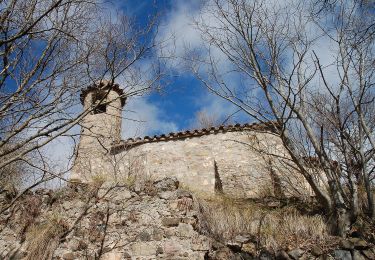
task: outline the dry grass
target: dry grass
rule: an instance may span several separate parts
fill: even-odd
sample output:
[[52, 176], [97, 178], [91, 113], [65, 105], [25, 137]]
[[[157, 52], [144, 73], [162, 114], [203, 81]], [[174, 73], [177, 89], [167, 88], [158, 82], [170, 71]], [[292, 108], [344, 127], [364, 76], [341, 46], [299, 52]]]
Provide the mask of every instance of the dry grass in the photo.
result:
[[36, 196], [27, 196], [19, 205], [19, 210], [20, 212], [18, 216], [16, 215], [18, 220], [17, 223], [19, 223], [20, 230], [19, 231], [19, 235], [21, 236], [21, 240], [24, 240], [25, 236], [24, 238], [26, 232], [29, 228], [35, 221], [41, 213], [41, 203], [42, 203], [41, 199]]
[[57, 214], [52, 214], [45, 222], [31, 228], [26, 235], [26, 240], [28, 244], [27, 249], [28, 253], [26, 259], [27, 260], [36, 260], [34, 259], [43, 260], [52, 259], [52, 255], [59, 242], [59, 237], [67, 228], [65, 221], [59, 216]]
[[94, 187], [100, 188], [105, 182], [109, 180], [108, 176], [107, 175], [103, 173], [104, 174], [97, 174], [91, 177], [91, 182], [90, 184]]
[[119, 183], [124, 185], [129, 189], [134, 189], [134, 187], [136, 183], [136, 177], [134, 176], [124, 176], [124, 177], [120, 179]]
[[238, 235], [247, 235], [253, 238], [253, 240], [258, 246], [258, 248], [265, 248], [272, 250], [284, 249], [290, 247], [295, 248], [299, 246], [304, 247], [319, 241], [322, 242], [328, 236], [327, 228], [322, 217], [318, 215], [310, 216], [300, 214], [295, 208], [291, 207], [280, 208], [271, 210], [266, 208], [259, 204], [235, 200], [221, 197], [222, 198], [198, 199], [200, 207], [202, 221], [204, 230], [217, 239], [223, 241], [231, 241]]

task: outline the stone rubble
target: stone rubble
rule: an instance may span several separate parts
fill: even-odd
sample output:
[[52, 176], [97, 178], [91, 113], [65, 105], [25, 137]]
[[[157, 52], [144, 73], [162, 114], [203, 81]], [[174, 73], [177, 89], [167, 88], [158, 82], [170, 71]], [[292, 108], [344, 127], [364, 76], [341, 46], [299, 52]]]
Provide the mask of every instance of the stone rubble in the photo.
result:
[[[55, 250], [53, 259], [93, 259], [101, 253], [101, 259], [113, 260], [122, 259], [203, 259], [211, 247], [211, 238], [199, 234], [194, 224], [197, 220], [195, 215], [187, 212], [186, 207], [181, 207], [181, 201], [191, 200], [191, 195], [178, 190], [178, 182], [173, 178], [168, 178], [163, 181], [158, 181], [155, 185], [159, 196], [150, 196], [141, 192], [137, 194], [124, 187], [116, 187], [107, 192], [106, 188], [100, 189], [92, 206], [88, 208], [86, 213], [82, 214], [88, 205], [85, 200], [85, 193], [82, 197], [72, 198], [64, 197], [61, 203], [56, 202], [49, 206], [45, 206], [35, 223], [36, 226], [46, 220], [49, 214], [58, 211], [62, 218], [66, 220], [72, 231], [63, 239]], [[27, 241], [19, 241], [19, 230], [14, 228], [15, 222], [2, 225], [2, 231], [0, 235], [0, 247], [5, 255], [11, 251], [23, 252], [16, 259], [22, 259], [27, 253]], [[48, 205], [49, 197], [42, 190], [31, 197], [41, 197], [45, 200], [41, 204]], [[81, 220], [74, 226], [75, 220], [82, 215]]]
[[96, 193], [83, 185], [67, 187], [61, 191], [52, 192], [47, 190], [43, 190], [25, 195], [23, 199], [0, 216], [0, 259], [27, 259], [30, 240], [29, 233], [32, 228], [48, 223], [52, 216], [66, 227], [64, 235], [60, 236], [59, 242], [53, 254], [54, 260], [94, 259], [114, 260], [131, 259], [138, 260], [159, 259], [203, 259], [220, 260], [231, 259], [235, 260], [246, 259], [344, 259], [350, 260], [375, 259], [374, 246], [359, 238], [352, 238], [344, 239], [339, 243], [338, 248], [331, 252], [327, 252], [317, 246], [308, 249], [296, 248], [272, 253], [258, 248], [255, 239], [244, 234], [235, 236], [233, 241], [220, 242], [210, 237], [200, 229], [200, 218], [197, 203], [189, 192], [178, 189], [178, 183], [173, 177], [154, 183], [156, 195], [152, 196], [143, 191], [134, 192], [123, 186], [111, 187], [102, 187]]

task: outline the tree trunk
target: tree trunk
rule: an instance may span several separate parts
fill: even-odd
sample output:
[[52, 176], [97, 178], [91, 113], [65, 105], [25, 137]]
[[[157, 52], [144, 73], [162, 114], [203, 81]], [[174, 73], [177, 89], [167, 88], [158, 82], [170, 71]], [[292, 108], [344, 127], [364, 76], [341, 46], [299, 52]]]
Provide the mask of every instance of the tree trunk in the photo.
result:
[[[357, 217], [359, 214], [359, 204], [358, 187], [358, 183], [355, 179], [354, 176], [362, 176], [360, 174], [354, 175], [353, 173], [349, 172], [348, 178], [350, 186], [350, 196], [351, 218], [350, 216], [352, 224], [353, 223], [356, 221]], [[359, 180], [362, 179], [357, 177], [357, 180]]]
[[353, 215], [354, 213], [347, 207], [346, 208], [345, 202], [339, 189], [338, 185], [335, 180], [330, 180], [329, 183], [330, 193], [332, 201], [331, 209], [329, 213], [330, 217], [328, 223], [330, 226], [331, 234], [343, 237], [345, 237], [349, 230], [352, 223], [353, 216], [358, 217]]
[[351, 213], [346, 209], [347, 208], [334, 206], [333, 211], [328, 221], [329, 226], [331, 234], [342, 237], [345, 237], [349, 230], [350, 230], [351, 220]]
[[369, 210], [368, 214], [371, 219], [374, 219], [375, 217], [375, 210], [374, 193], [371, 188], [371, 184], [370, 181], [366, 175], [364, 178], [364, 179], [366, 191], [368, 204], [368, 210]]

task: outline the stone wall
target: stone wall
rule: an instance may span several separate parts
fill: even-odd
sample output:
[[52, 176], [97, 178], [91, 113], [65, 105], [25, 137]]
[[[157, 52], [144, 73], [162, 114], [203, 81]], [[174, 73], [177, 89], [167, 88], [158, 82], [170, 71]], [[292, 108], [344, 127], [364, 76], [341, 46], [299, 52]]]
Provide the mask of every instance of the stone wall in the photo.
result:
[[[175, 176], [181, 181], [183, 186], [195, 191], [214, 193], [216, 183], [216, 192], [222, 192], [233, 197], [258, 197], [264, 195], [274, 195], [275, 186], [282, 186], [283, 193], [292, 193], [306, 187], [300, 175], [287, 168], [277, 156], [269, 156], [265, 154], [272, 154], [285, 157], [286, 155], [279, 138], [270, 133], [263, 133], [252, 131], [236, 131], [234, 132], [225, 132], [182, 139], [146, 143], [120, 152], [111, 159], [107, 159], [108, 168], [117, 168], [117, 178], [125, 176], [141, 176], [155, 180], [170, 176]], [[276, 173], [277, 179], [270, 173]], [[110, 165], [109, 161], [117, 166]]]
[[[106, 106], [106, 112], [95, 114], [94, 111], [84, 117], [81, 123], [81, 132], [77, 155], [74, 164], [71, 179], [78, 179], [82, 181], [89, 181], [96, 174], [104, 174], [109, 170], [104, 166], [108, 158], [108, 152], [112, 143], [121, 141], [121, 119], [122, 103], [118, 93], [114, 91], [110, 91], [103, 103], [109, 102]], [[89, 110], [91, 106], [94, 106], [94, 92], [90, 92], [85, 95], [84, 104], [84, 109]]]
[[107, 166], [105, 166], [108, 159], [107, 155], [111, 144], [115, 136], [119, 136], [118, 131], [119, 131], [117, 125], [112, 125], [114, 115], [105, 113], [98, 115], [87, 115], [84, 119], [83, 126], [81, 132], [77, 155], [74, 163], [73, 174], [71, 175], [71, 179], [79, 179], [83, 181], [89, 181], [95, 174], [108, 172]]

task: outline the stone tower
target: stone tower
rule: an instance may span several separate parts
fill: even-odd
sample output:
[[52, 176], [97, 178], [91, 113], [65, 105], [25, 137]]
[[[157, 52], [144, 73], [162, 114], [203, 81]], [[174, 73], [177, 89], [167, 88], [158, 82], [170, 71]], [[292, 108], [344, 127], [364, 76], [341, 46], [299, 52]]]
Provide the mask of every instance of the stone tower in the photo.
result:
[[81, 122], [81, 131], [79, 144], [71, 175], [71, 180], [75, 180], [85, 182], [91, 181], [93, 177], [110, 174], [110, 166], [103, 162], [110, 162], [109, 157], [109, 153], [110, 145], [121, 141], [121, 135], [122, 109], [125, 104], [126, 99], [122, 90], [118, 84], [113, 84], [108, 81], [102, 80], [85, 89], [81, 92], [80, 99], [85, 110], [92, 110], [89, 114], [84, 117]]

